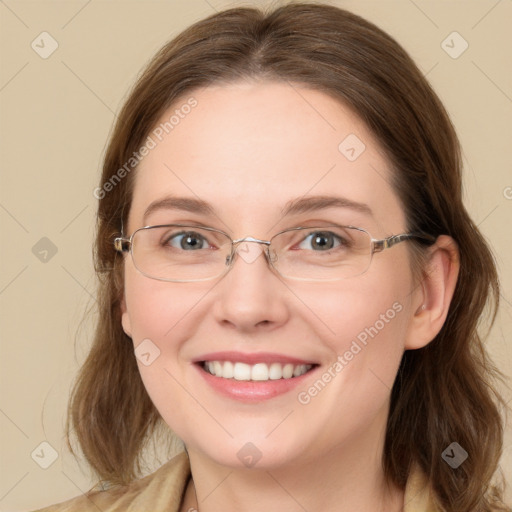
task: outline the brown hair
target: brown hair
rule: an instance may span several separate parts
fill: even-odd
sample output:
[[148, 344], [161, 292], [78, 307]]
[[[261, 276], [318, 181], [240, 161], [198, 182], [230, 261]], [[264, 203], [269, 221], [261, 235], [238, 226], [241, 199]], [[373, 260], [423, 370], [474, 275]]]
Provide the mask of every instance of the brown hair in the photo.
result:
[[[491, 383], [500, 375], [488, 357], [476, 327], [488, 304], [491, 325], [498, 309], [499, 287], [494, 259], [479, 230], [468, 215], [461, 198], [461, 156], [455, 131], [442, 104], [410, 57], [390, 36], [360, 17], [333, 6], [307, 3], [290, 3], [267, 13], [255, 8], [227, 9], [192, 25], [159, 51], [137, 82], [118, 117], [104, 160], [101, 190], [142, 145], [166, 108], [198, 88], [248, 78], [294, 82], [321, 91], [352, 107], [378, 139], [394, 169], [394, 186], [406, 213], [407, 231], [421, 231], [436, 237], [444, 233], [454, 238], [460, 250], [460, 274], [447, 319], [439, 335], [423, 349], [405, 351], [392, 392], [383, 463], [387, 478], [403, 488], [413, 464], [418, 463], [427, 476], [441, 510], [451, 512], [506, 510], [492, 481], [502, 450], [503, 425], [498, 406], [505, 404]], [[130, 338], [121, 330], [120, 301], [123, 291], [122, 258], [114, 250], [113, 241], [127, 222], [135, 170], [116, 182], [99, 200], [95, 261], [99, 279], [99, 317], [94, 342], [74, 387], [69, 409], [68, 436], [71, 424], [86, 459], [101, 478], [112, 483], [127, 483], [140, 474], [140, 456], [143, 445], [162, 421], [141, 381]], [[455, 440], [470, 454], [467, 460], [454, 471], [440, 455]]]

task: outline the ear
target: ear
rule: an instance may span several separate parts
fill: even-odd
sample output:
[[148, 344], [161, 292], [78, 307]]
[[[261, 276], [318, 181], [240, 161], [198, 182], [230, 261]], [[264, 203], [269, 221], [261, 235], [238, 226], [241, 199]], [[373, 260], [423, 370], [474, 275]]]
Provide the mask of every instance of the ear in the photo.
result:
[[405, 350], [412, 350], [424, 347], [433, 340], [440, 331], [446, 319], [450, 305], [455, 289], [460, 266], [459, 252], [456, 242], [449, 236], [441, 235], [429, 249], [428, 262], [421, 282], [416, 287], [412, 295], [411, 306], [412, 306], [411, 317], [405, 341]]
[[130, 316], [127, 310], [126, 303], [124, 295], [123, 296], [120, 303], [121, 315], [121, 321], [124, 332], [130, 337], [132, 336], [131, 331], [131, 323]]

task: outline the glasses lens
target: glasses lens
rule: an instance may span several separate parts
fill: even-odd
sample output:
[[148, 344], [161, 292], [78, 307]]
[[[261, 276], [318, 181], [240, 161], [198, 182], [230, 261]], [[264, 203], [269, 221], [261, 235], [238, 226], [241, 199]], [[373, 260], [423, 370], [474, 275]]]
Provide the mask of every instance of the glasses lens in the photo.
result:
[[154, 226], [136, 231], [132, 240], [132, 254], [135, 267], [146, 276], [160, 280], [173, 281], [198, 281], [211, 279], [220, 275], [227, 269], [226, 260], [231, 252], [231, 239], [223, 233], [213, 230], [194, 226], [176, 225], [167, 226]]
[[352, 277], [362, 274], [368, 269], [371, 259], [371, 238], [368, 233], [360, 229], [341, 226], [328, 226], [319, 228], [301, 228], [289, 230], [277, 235], [272, 239], [270, 250], [274, 260], [273, 266], [285, 277], [302, 280], [323, 280], [330, 281]]

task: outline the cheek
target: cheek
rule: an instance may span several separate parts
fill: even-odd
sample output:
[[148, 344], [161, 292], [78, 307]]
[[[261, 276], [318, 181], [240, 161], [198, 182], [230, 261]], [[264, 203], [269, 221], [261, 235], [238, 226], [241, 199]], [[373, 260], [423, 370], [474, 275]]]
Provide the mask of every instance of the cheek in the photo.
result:
[[[398, 346], [399, 350], [403, 350], [410, 300], [410, 276], [406, 274], [399, 275], [388, 273], [376, 278], [370, 274], [361, 276], [356, 280], [333, 283], [303, 293], [311, 310], [315, 312], [317, 317], [318, 332], [336, 355], [340, 355], [354, 347], [352, 352], [357, 352], [357, 345], [363, 348], [370, 348], [379, 351], [389, 348], [390, 344]], [[370, 342], [379, 339], [379, 344]]]
[[158, 408], [160, 390], [168, 387], [170, 375], [167, 373], [169, 362], [176, 361], [180, 348], [171, 342], [173, 326], [179, 323], [179, 318], [183, 315], [180, 303], [173, 298], [177, 295], [171, 290], [172, 284], [149, 279], [128, 268], [125, 274], [125, 293], [126, 311], [123, 316], [123, 326], [128, 323], [140, 373], [145, 386], [152, 400]]
[[179, 397], [182, 393], [170, 375], [174, 375], [181, 382], [185, 382], [183, 350], [187, 340], [193, 337], [200, 324], [198, 318], [206, 315], [207, 301], [203, 300], [206, 292], [204, 285], [198, 285], [166, 282], [150, 279], [142, 275], [127, 264], [125, 270], [125, 295], [126, 311], [123, 315], [130, 325], [131, 335], [140, 372], [145, 385], [157, 408], [164, 389], [169, 393], [171, 387], [175, 392], [175, 396]]
[[355, 281], [346, 281], [341, 284], [333, 284], [310, 296], [313, 310], [318, 311], [322, 323], [323, 341], [329, 347], [331, 355], [330, 361], [327, 365], [327, 375], [321, 376], [322, 381], [328, 380], [334, 396], [343, 397], [346, 403], [352, 403], [359, 408], [366, 407], [368, 413], [382, 405], [390, 393], [404, 350], [410, 312], [411, 275], [408, 271], [398, 274], [390, 269], [386, 272], [379, 268], [379, 272], [365, 274]]
[[126, 315], [129, 320], [134, 344], [138, 345], [143, 339], [148, 338], [158, 340], [164, 340], [172, 330], [177, 329], [182, 321], [193, 308], [194, 304], [198, 299], [198, 292], [194, 291], [194, 287], [189, 285], [185, 288], [179, 283], [165, 282], [147, 278], [136, 271], [132, 266], [127, 264], [125, 274], [125, 289]]
[[190, 407], [190, 397], [183, 390], [187, 385], [184, 366], [179, 363], [184, 333], [190, 334], [193, 330], [190, 320], [193, 315], [189, 314], [201, 296], [197, 290], [190, 286], [184, 291], [179, 284], [162, 282], [149, 279], [130, 269], [125, 272], [125, 288], [126, 314], [129, 318], [132, 338], [140, 374], [145, 387], [152, 401], [167, 424], [177, 427], [182, 439], [186, 440], [186, 430], [178, 426], [187, 424]]
[[376, 418], [386, 414], [391, 391], [403, 353], [408, 311], [408, 279], [381, 279], [378, 284], [369, 277], [358, 281], [357, 285], [327, 290], [316, 295], [313, 308], [319, 315], [328, 335], [323, 337], [324, 344], [328, 346], [331, 357], [315, 380], [298, 391], [297, 401], [304, 417], [317, 419], [318, 427], [325, 445], [322, 449], [329, 450], [329, 443], [336, 439], [351, 439], [374, 422]]

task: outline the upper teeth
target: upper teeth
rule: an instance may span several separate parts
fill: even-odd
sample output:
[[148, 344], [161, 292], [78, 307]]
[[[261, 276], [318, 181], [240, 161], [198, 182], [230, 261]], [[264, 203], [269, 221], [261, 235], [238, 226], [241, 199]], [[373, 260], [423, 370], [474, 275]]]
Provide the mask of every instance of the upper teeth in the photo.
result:
[[312, 368], [312, 365], [299, 365], [275, 363], [268, 365], [265, 363], [259, 363], [252, 365], [239, 362], [221, 361], [206, 361], [203, 365], [204, 369], [213, 375], [224, 378], [231, 378], [242, 381], [264, 381], [281, 379], [282, 378], [287, 379], [300, 376], [304, 374]]

